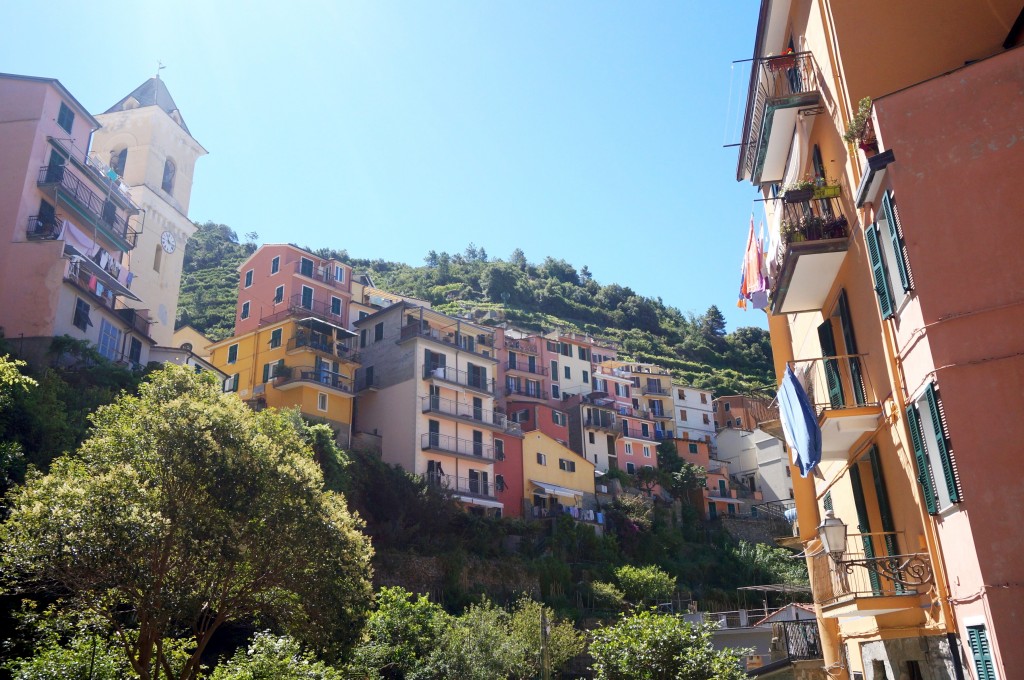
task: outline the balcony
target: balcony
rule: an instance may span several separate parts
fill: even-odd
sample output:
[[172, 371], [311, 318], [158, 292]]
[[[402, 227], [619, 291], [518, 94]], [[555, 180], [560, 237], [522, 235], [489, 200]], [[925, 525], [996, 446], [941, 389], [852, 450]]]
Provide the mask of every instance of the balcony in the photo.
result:
[[428, 366], [424, 366], [423, 375], [423, 380], [437, 381], [460, 386], [493, 397], [495, 390], [495, 381], [486, 379], [477, 374], [459, 370], [453, 367], [443, 366]]
[[361, 358], [360, 353], [352, 349], [343, 343], [334, 340], [329, 336], [324, 336], [317, 334], [304, 334], [300, 334], [288, 340], [285, 351], [290, 354], [311, 351], [323, 356], [352, 363], [359, 363]]
[[335, 264], [331, 262], [319, 264], [307, 258], [307, 259], [295, 262], [294, 272], [323, 284], [345, 291], [350, 290], [347, 277], [345, 280], [338, 280], [335, 276]]
[[663, 396], [665, 397], [670, 396], [670, 392], [667, 387], [663, 387], [659, 384], [649, 383], [641, 388], [641, 394], [644, 396]]
[[344, 320], [342, 316], [333, 312], [330, 304], [322, 301], [304, 300], [302, 294], [292, 295], [287, 303], [283, 302], [275, 304], [269, 313], [260, 317], [259, 326], [269, 325], [290, 317], [306, 318], [323, 322], [330, 328], [348, 335], [354, 335], [344, 327]]
[[71, 247], [65, 245], [64, 256], [70, 258], [65, 268], [64, 280], [74, 285], [87, 295], [96, 303], [112, 309], [115, 307], [115, 296], [120, 296], [135, 300], [139, 300], [136, 296], [105, 269], [92, 260], [81, 255]]
[[822, 658], [822, 648], [817, 620], [798, 620], [796, 621], [780, 621], [772, 622], [773, 657], [777, 654], [788, 660], [810, 660]]
[[509, 385], [505, 385], [504, 396], [515, 399], [529, 399], [543, 401], [547, 401], [549, 398], [547, 390], [538, 386], [536, 388], [527, 386]]
[[115, 250], [126, 251], [131, 250], [137, 244], [138, 232], [131, 226], [135, 223], [128, 213], [119, 209], [109, 196], [105, 199], [96, 194], [83, 179], [63, 165], [48, 165], [40, 168], [37, 184], [41, 187], [51, 190], [54, 201], [72, 210], [98, 231], [113, 245]]
[[497, 362], [494, 346], [494, 333], [485, 327], [454, 319], [443, 314], [419, 308], [417, 312], [407, 314], [406, 323], [401, 329], [399, 343], [404, 342], [413, 338], [425, 338]]
[[535, 355], [539, 355], [539, 349], [537, 345], [533, 343], [524, 340], [505, 337], [504, 341], [505, 349], [521, 353]]
[[846, 461], [852, 448], [861, 437], [877, 428], [882, 411], [863, 366], [863, 354], [838, 356], [793, 361], [791, 365], [817, 415], [822, 435], [822, 461]]
[[798, 116], [816, 111], [823, 105], [819, 90], [818, 71], [810, 51], [779, 56], [754, 59], [751, 73], [737, 173], [737, 181], [749, 179], [753, 185], [782, 181]]
[[[791, 191], [784, 198], [781, 242], [777, 251], [769, 256], [776, 258], [779, 274], [771, 295], [773, 313], [778, 314], [821, 310], [844, 260], [849, 243], [850, 229], [847, 218], [843, 214], [839, 197], [791, 200]], [[820, 187], [826, 189], [839, 187]]]
[[436, 433], [423, 433], [421, 437], [421, 449], [427, 451], [433, 451], [446, 454], [456, 455], [472, 459], [494, 460], [494, 447], [478, 442]]
[[307, 384], [314, 384], [319, 387], [329, 389], [347, 395], [352, 395], [354, 391], [352, 378], [328, 370], [324, 368], [317, 368], [309, 366], [299, 367], [285, 366], [274, 380], [274, 386], [280, 390], [287, 390]]
[[100, 160], [97, 154], [87, 154], [73, 144], [70, 140], [48, 137], [49, 143], [58, 149], [80, 171], [92, 179], [100, 188], [103, 194], [120, 202], [129, 213], [136, 214], [141, 210], [134, 202], [130, 193], [130, 189], [120, 176], [105, 163]]
[[[653, 441], [656, 439], [654, 430], [648, 430], [645, 434], [642, 429], [636, 428], [630, 428], [626, 426], [622, 426], [620, 431], [624, 437], [635, 439], [639, 439], [647, 441]], [[667, 436], [662, 433], [664, 438]]]
[[26, 232], [26, 238], [29, 240], [56, 240], [60, 238], [62, 234], [62, 221], [59, 216], [45, 217], [37, 215], [29, 217]]
[[618, 434], [621, 430], [618, 421], [613, 415], [607, 414], [601, 414], [609, 417], [588, 417], [584, 419], [584, 427], [594, 429], [601, 430]]
[[671, 412], [666, 412], [662, 410], [658, 409], [650, 409], [649, 414], [650, 418], [657, 420], [673, 420], [673, 416]]
[[148, 317], [148, 310], [137, 309], [129, 307], [117, 299], [114, 305], [114, 310], [123, 321], [134, 331], [146, 337], [150, 337], [150, 327], [153, 322]]
[[864, 549], [870, 547], [872, 552], [885, 552], [887, 548], [896, 549], [896, 534], [879, 532], [867, 534], [850, 534], [847, 543], [856, 550], [844, 553], [841, 564], [837, 565], [828, 554], [822, 553], [811, 557], [812, 588], [816, 602], [821, 605], [823, 618], [837, 618], [877, 616], [921, 607], [922, 595], [932, 588], [930, 557], [925, 553], [905, 554], [891, 554], [867, 557]]
[[423, 477], [431, 487], [447, 490], [457, 495], [468, 495], [476, 498], [495, 499], [495, 485], [489, 482], [486, 478], [462, 477], [432, 473], [423, 474]]
[[510, 434], [521, 434], [521, 428], [518, 423], [508, 420], [506, 415], [475, 407], [473, 405], [433, 396], [423, 396], [421, 400], [421, 409], [423, 413], [432, 413], [444, 415], [466, 421], [471, 424]]
[[518, 362], [509, 362], [505, 364], [505, 370], [508, 372], [516, 372], [541, 376], [548, 376], [548, 369], [545, 367], [534, 365], [532, 366], [528, 363], [516, 361]]

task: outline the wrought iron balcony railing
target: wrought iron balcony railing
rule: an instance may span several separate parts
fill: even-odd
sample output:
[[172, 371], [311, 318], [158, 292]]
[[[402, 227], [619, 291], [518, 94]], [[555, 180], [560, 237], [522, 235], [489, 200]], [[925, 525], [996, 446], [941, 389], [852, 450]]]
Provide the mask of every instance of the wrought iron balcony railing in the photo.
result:
[[135, 247], [139, 233], [131, 227], [132, 221], [110, 198], [105, 200], [95, 193], [83, 179], [65, 165], [48, 165], [40, 168], [37, 182], [40, 187], [53, 187], [56, 200], [63, 201], [99, 229], [120, 250], [129, 250]]
[[461, 351], [470, 352], [485, 358], [496, 360], [494, 349], [494, 341], [493, 336], [486, 334], [463, 333], [453, 329], [441, 329], [430, 326], [425, 326], [418, 322], [407, 324], [401, 328], [400, 341], [404, 341], [414, 337], [422, 337], [453, 346]]
[[492, 499], [496, 498], [494, 484], [484, 477], [458, 477], [451, 475], [445, 475], [433, 473], [427, 473], [422, 476], [430, 486], [450, 491], [457, 494], [463, 494]]
[[524, 397], [544, 400], [548, 400], [548, 390], [541, 387], [536, 387], [513, 385], [506, 385], [504, 392], [507, 397]]
[[584, 426], [589, 428], [605, 430], [615, 432], [619, 432], [620, 431], [617, 419], [613, 415], [605, 413], [604, 415], [609, 416], [604, 418], [594, 417], [587, 417], [584, 421]]
[[511, 432], [522, 432], [519, 424], [509, 420], [505, 414], [495, 412], [485, 409], [475, 407], [471, 404], [459, 402], [435, 396], [423, 396], [421, 400], [421, 408], [424, 413], [430, 412], [447, 415], [488, 426]]
[[535, 365], [531, 366], [528, 362], [522, 361], [518, 361], [514, 362], [510, 361], [505, 364], [505, 371], [516, 371], [528, 373], [541, 376], [548, 376], [548, 370], [546, 367]]
[[649, 384], [642, 387], [641, 390], [642, 395], [647, 396], [669, 396], [670, 394], [669, 389], [660, 385]]
[[868, 406], [878, 406], [878, 402], [872, 389], [869, 378], [862, 361], [864, 354], [838, 355], [792, 362], [796, 375], [816, 412], [819, 417], [824, 411], [856, 408]]
[[421, 449], [430, 450], [490, 460], [494, 460], [494, 447], [481, 442], [473, 441], [437, 433], [423, 433], [421, 437]]
[[308, 349], [326, 355], [338, 358], [348, 362], [359, 363], [361, 356], [359, 352], [352, 349], [343, 343], [324, 336], [300, 334], [288, 340], [286, 347], [288, 352]]
[[344, 320], [340, 313], [335, 313], [330, 303], [310, 299], [304, 299], [301, 294], [295, 294], [286, 303], [282, 302], [275, 305], [265, 314], [260, 317], [260, 326], [278, 322], [292, 316], [317, 318], [337, 326], [343, 327]]
[[440, 380], [465, 387], [492, 395], [495, 389], [495, 381], [486, 379], [478, 373], [470, 373], [448, 366], [425, 365], [423, 372], [423, 378], [427, 380]]
[[301, 382], [308, 383], [313, 383], [344, 392], [353, 394], [353, 381], [350, 377], [322, 368], [308, 366], [296, 367], [285, 366], [274, 379], [274, 386], [280, 389], [292, 384]]
[[539, 350], [536, 344], [528, 342], [524, 340], [505, 337], [504, 341], [505, 349], [523, 353], [535, 355], [539, 354]]
[[336, 276], [334, 263], [323, 264], [314, 262], [308, 259], [304, 260], [295, 261], [294, 272], [333, 287], [345, 290], [349, 289], [348, 277], [343, 277], [340, 281]]
[[874, 532], [849, 535], [848, 541], [859, 550], [844, 552], [838, 565], [830, 555], [823, 553], [814, 556], [812, 587], [816, 601], [823, 605], [829, 605], [851, 598], [881, 597], [921, 593], [927, 591], [934, 581], [928, 553], [898, 554], [896, 536], [893, 532]]
[[62, 230], [62, 224], [59, 216], [44, 217], [37, 215], [29, 217], [26, 232], [26, 237], [30, 240], [55, 240], [61, 237]]
[[822, 657], [822, 648], [819, 629], [816, 620], [772, 622], [773, 651], [775, 651], [775, 645], [779, 645], [777, 651], [784, 653], [788, 659], [803, 660], [818, 659]]

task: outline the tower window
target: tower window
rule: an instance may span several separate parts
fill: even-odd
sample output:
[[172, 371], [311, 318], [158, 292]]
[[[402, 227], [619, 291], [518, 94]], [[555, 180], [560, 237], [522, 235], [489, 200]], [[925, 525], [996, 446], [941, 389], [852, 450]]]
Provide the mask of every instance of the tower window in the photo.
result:
[[111, 161], [110, 165], [112, 170], [122, 177], [124, 176], [127, 154], [127, 147], [119, 152], [111, 152]]
[[161, 186], [164, 191], [169, 194], [173, 193], [174, 184], [176, 175], [176, 167], [174, 163], [171, 159], [167, 159], [165, 163], [162, 182]]

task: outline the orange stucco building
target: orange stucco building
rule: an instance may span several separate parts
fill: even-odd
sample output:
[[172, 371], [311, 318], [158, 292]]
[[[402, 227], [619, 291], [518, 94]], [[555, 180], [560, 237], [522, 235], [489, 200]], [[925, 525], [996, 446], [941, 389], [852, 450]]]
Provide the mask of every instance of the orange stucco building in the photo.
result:
[[[769, 233], [765, 266], [769, 279], [768, 315], [777, 374], [791, 368], [808, 395], [822, 432], [822, 456], [815, 473], [802, 479], [792, 466], [799, 532], [806, 552], [822, 639], [823, 665], [834, 678], [1014, 678], [1024, 661], [1024, 649], [1016, 645], [1024, 567], [1014, 558], [1024, 538], [1011, 513], [1020, 492], [1011, 481], [1020, 445], [1004, 416], [1024, 395], [1023, 278], [1014, 258], [1024, 242], [1017, 224], [1024, 205], [1018, 185], [1024, 164], [1021, 122], [1024, 118], [1024, 52], [1019, 47], [1024, 21], [1020, 2], [857, 2], [763, 0], [758, 25], [736, 178], [761, 188]], [[843, 552], [825, 553], [817, 528], [829, 512], [849, 528]], [[866, 96], [862, 126], [851, 123]]]

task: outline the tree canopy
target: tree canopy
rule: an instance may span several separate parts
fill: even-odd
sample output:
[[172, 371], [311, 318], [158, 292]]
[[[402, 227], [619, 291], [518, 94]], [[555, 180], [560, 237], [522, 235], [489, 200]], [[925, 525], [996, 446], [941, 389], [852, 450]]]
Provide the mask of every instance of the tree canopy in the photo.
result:
[[[200, 658], [211, 637], [225, 622], [259, 618], [288, 631], [325, 655], [336, 655], [355, 640], [370, 600], [370, 545], [341, 495], [326, 491], [300, 420], [290, 414], [273, 411], [253, 412], [233, 395], [223, 395], [214, 377], [169, 365], [140, 386], [138, 397], [125, 395], [93, 414], [94, 430], [75, 455], [56, 459], [47, 474], [34, 473], [9, 495], [10, 517], [0, 528], [3, 571], [13, 586], [30, 592], [48, 589], [82, 612], [105, 621], [115, 633], [115, 644], [124, 651], [136, 675], [148, 679], [159, 669], [163, 677], [196, 678]], [[174, 669], [166, 648], [166, 639], [190, 640], [188, 661]]]

